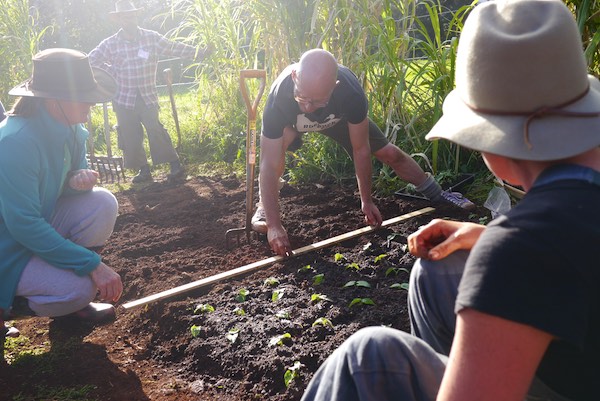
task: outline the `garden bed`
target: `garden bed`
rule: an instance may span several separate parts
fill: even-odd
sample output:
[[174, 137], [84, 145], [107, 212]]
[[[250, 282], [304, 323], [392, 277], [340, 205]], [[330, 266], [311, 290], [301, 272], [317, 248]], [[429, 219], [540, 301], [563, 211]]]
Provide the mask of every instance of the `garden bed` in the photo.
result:
[[[32, 354], [0, 369], [0, 400], [71, 399], [102, 400], [299, 400], [309, 380], [323, 360], [350, 335], [363, 326], [385, 325], [404, 330], [409, 330], [405, 284], [414, 259], [406, 251], [406, 236], [434, 217], [448, 217], [463, 220], [469, 219], [469, 213], [453, 207], [437, 206], [435, 211], [320, 250], [274, 263], [250, 274], [128, 310], [121, 308], [115, 324], [95, 328], [44, 318], [32, 318], [14, 322], [24, 335], [6, 352], [9, 364], [17, 354], [26, 350]], [[104, 261], [121, 274], [125, 287], [121, 304], [274, 256], [263, 238], [248, 244], [243, 236], [241, 244], [229, 250], [225, 245], [225, 231], [245, 225], [245, 190], [243, 182], [232, 176], [217, 178], [195, 177], [176, 185], [160, 182], [119, 193], [120, 212], [114, 234], [102, 253]], [[314, 184], [297, 187], [286, 185], [281, 192], [283, 217], [294, 249], [364, 227], [356, 185], [347, 187], [331, 184]], [[429, 201], [401, 197], [376, 199], [385, 220], [430, 206]], [[83, 398], [58, 398], [69, 391], [81, 393]], [[479, 216], [488, 214], [484, 209], [478, 209]]]

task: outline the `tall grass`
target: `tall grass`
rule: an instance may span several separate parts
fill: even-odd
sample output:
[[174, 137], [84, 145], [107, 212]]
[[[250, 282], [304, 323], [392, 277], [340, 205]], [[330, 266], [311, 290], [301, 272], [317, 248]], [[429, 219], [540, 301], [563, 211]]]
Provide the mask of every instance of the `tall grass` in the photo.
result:
[[0, 99], [7, 109], [12, 102], [7, 93], [13, 86], [29, 77], [31, 70], [31, 56], [37, 52], [39, 42], [49, 27], [37, 27], [38, 15], [36, 9], [30, 9], [28, 0], [0, 0], [0, 71], [3, 71], [0, 75]]

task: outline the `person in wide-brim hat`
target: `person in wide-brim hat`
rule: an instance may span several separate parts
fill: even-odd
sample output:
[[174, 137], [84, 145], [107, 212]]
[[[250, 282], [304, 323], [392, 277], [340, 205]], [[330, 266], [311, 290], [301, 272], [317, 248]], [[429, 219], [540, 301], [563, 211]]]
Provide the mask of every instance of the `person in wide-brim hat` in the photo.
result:
[[542, 12], [525, 11], [511, 16], [510, 27], [496, 17], [507, 5], [492, 2], [481, 5], [477, 15], [480, 23], [467, 25], [461, 33], [456, 60], [456, 87], [444, 101], [442, 117], [425, 138], [430, 139], [443, 138], [472, 149], [525, 160], [554, 160], [569, 157], [600, 145], [600, 83], [596, 77], [588, 74], [580, 36], [576, 25], [566, 17], [571, 17], [566, 7], [558, 7], [551, 1], [536, 5]]
[[[113, 230], [118, 210], [117, 200], [108, 190], [95, 187], [99, 174], [87, 167], [86, 139], [89, 134], [85, 127], [92, 104], [112, 100], [117, 88], [115, 80], [104, 71], [91, 68], [87, 55], [76, 50], [58, 48], [42, 50], [33, 57], [33, 69], [31, 78], [13, 88], [9, 93], [18, 97], [6, 119], [0, 123], [0, 253], [0, 332], [7, 333], [3, 321], [21, 314], [52, 317], [67, 316], [98, 323], [115, 319], [115, 307], [109, 303], [119, 300], [123, 287], [120, 276], [102, 261], [96, 250], [105, 244]], [[93, 302], [98, 294], [101, 302]]]
[[367, 398], [382, 401], [405, 399], [474, 401], [479, 400], [597, 400], [600, 351], [600, 275], [598, 269], [600, 250], [600, 86], [597, 79], [588, 75], [580, 36], [573, 14], [561, 0], [495, 0], [476, 6], [467, 18], [459, 40], [456, 67], [456, 89], [444, 100], [443, 115], [427, 136], [427, 140], [442, 138], [480, 152], [490, 171], [503, 180], [523, 187], [527, 193], [513, 208], [486, 225], [435, 219], [406, 238], [409, 251], [418, 258], [411, 269], [408, 302], [412, 334], [386, 327], [367, 327], [350, 336], [327, 360], [312, 378], [301, 401], [336, 401]]
[[106, 72], [100, 69], [91, 67], [87, 55], [73, 49], [57, 49], [48, 49], [40, 52], [33, 57], [33, 72], [31, 78], [13, 88], [8, 94], [15, 96], [50, 98], [87, 103], [97, 103], [112, 100], [117, 89], [116, 81]]
[[124, 0], [120, 0], [115, 3], [115, 10], [110, 12], [109, 11], [109, 16], [114, 17], [132, 15], [137, 15], [144, 8], [136, 8], [131, 1]]

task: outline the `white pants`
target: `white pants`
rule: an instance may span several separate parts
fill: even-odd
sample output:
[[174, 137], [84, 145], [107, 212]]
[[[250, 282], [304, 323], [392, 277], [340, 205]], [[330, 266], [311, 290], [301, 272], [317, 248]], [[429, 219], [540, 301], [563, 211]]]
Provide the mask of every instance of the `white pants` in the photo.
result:
[[[89, 275], [79, 276], [70, 270], [56, 268], [34, 255], [25, 267], [17, 287], [16, 295], [27, 298], [29, 302], [29, 307], [39, 316], [45, 316], [52, 317], [65, 315], [80, 310], [90, 303], [96, 297], [97, 289]], [[89, 248], [103, 246], [113, 231], [118, 211], [118, 203], [113, 194], [102, 188], [97, 187], [92, 191], [79, 195], [59, 198], [53, 216], [50, 222], [60, 235], [82, 246]]]

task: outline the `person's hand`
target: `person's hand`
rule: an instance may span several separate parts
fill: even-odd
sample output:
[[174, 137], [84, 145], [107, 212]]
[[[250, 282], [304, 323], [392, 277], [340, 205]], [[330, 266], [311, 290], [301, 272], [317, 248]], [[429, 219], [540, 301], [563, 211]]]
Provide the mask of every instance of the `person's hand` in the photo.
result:
[[70, 188], [80, 191], [85, 191], [90, 190], [94, 187], [97, 182], [99, 175], [96, 171], [88, 169], [79, 169], [81, 170], [76, 170], [70, 173], [69, 184]]
[[382, 217], [380, 212], [376, 205], [372, 201], [367, 203], [362, 203], [361, 209], [365, 216], [365, 222], [370, 226], [375, 227], [379, 227], [382, 223]]
[[269, 227], [267, 234], [267, 238], [272, 250], [278, 255], [283, 256], [291, 256], [293, 252], [290, 244], [287, 232], [284, 227], [280, 225], [273, 227]]
[[460, 249], [469, 250], [473, 247], [479, 237], [485, 228], [485, 226], [473, 223], [434, 219], [428, 224], [419, 228], [415, 233], [411, 234], [408, 238], [408, 243], [409, 251], [414, 255], [421, 258], [435, 260], [439, 260]]
[[102, 262], [90, 273], [92, 280], [99, 290], [99, 295], [100, 299], [109, 302], [115, 302], [119, 300], [123, 291], [123, 287], [121, 277], [113, 270]]

